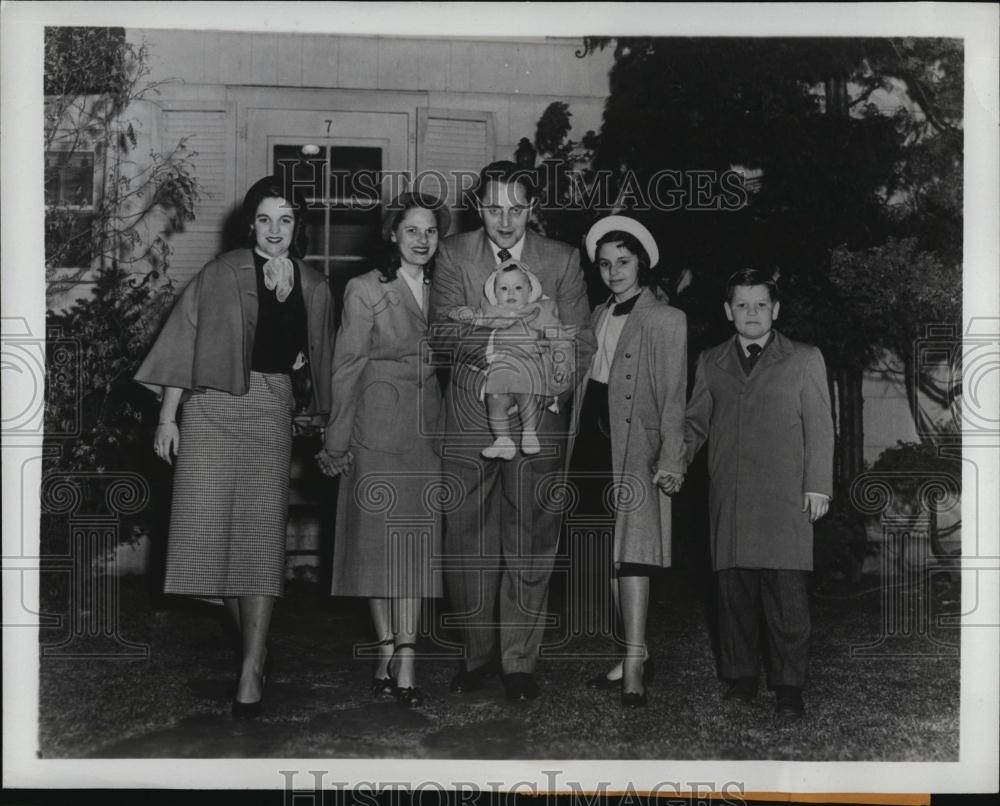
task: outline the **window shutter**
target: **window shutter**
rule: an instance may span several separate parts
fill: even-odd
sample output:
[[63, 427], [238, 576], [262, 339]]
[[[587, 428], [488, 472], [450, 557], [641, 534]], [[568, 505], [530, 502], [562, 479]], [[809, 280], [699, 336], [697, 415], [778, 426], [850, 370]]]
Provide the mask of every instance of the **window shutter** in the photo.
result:
[[[494, 159], [495, 145], [493, 114], [488, 112], [418, 108], [418, 154], [417, 165], [419, 189], [425, 192], [446, 195], [448, 206], [453, 209], [458, 202], [458, 186], [469, 187], [471, 179], [461, 179], [460, 174], [477, 175], [480, 170]], [[456, 230], [457, 217], [453, 217], [452, 231]]]
[[183, 231], [174, 232], [167, 240], [172, 249], [169, 261], [168, 276], [174, 281], [176, 290], [180, 290], [205, 264], [222, 250], [222, 232], [233, 203], [229, 195], [233, 160], [226, 145], [231, 140], [229, 126], [232, 118], [225, 109], [214, 108], [202, 109], [185, 107], [164, 110], [163, 148], [172, 150], [182, 138], [188, 138], [186, 144], [189, 151], [197, 153], [192, 159], [195, 176], [199, 184], [199, 199], [195, 207], [195, 220], [185, 223]]

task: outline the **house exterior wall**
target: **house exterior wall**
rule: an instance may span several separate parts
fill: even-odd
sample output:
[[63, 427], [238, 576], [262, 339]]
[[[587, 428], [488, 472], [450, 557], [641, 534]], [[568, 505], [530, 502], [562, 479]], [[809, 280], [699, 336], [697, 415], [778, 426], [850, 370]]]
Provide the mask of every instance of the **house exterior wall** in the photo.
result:
[[[351, 115], [370, 114], [372, 137], [389, 136], [387, 168], [413, 174], [427, 169], [474, 171], [492, 159], [511, 158], [521, 137], [533, 139], [538, 119], [552, 101], [569, 103], [573, 127], [569, 136], [578, 139], [589, 129], [599, 130], [613, 57], [607, 50], [578, 59], [579, 39], [490, 40], [363, 37], [305, 34], [258, 34], [218, 31], [127, 29], [128, 40], [149, 45], [150, 81], [158, 82], [163, 122], [147, 122], [176, 138], [187, 127], [197, 175], [204, 189], [194, 223], [172, 237], [171, 277], [181, 286], [221, 247], [220, 234], [247, 185], [269, 169], [263, 156], [269, 125], [288, 137], [293, 114], [296, 136], [321, 142]], [[435, 153], [423, 148], [420, 115], [436, 116], [446, 128], [449, 117], [479, 116], [483, 141], [465, 153]], [[357, 125], [345, 137], [360, 137]]]

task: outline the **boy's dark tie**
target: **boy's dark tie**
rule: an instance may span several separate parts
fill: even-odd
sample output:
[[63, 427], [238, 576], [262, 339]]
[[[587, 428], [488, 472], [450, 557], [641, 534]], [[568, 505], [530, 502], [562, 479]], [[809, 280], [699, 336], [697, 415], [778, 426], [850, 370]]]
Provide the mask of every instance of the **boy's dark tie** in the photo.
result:
[[747, 346], [749, 368], [752, 369], [762, 353], [763, 349], [759, 344], [752, 343]]
[[501, 264], [511, 259], [512, 255], [507, 249], [501, 248], [498, 253], [498, 259]]

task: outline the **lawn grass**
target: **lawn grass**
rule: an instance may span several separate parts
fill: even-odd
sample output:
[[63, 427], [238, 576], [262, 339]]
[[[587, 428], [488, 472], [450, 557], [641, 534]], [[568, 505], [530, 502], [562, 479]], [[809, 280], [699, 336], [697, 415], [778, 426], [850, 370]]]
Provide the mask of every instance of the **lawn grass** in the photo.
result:
[[[366, 609], [361, 601], [328, 598], [314, 586], [292, 585], [276, 610], [270, 640], [277, 667], [261, 719], [241, 724], [228, 715], [234, 657], [217, 607], [153, 594], [144, 578], [122, 578], [120, 592], [120, 637], [149, 648], [148, 657], [137, 660], [41, 657], [39, 739], [42, 758], [149, 757], [615, 759], [858, 761], [956, 761], [959, 753], [959, 669], [957, 628], [931, 630], [934, 641], [919, 636], [878, 643], [885, 620], [881, 586], [874, 580], [822, 584], [813, 597], [814, 634], [806, 719], [790, 725], [774, 717], [773, 699], [766, 691], [749, 707], [723, 701], [706, 625], [703, 577], [674, 568], [655, 585], [648, 641], [657, 667], [647, 709], [623, 713], [616, 693], [587, 690], [583, 682], [609, 663], [595, 656], [616, 651], [610, 638], [576, 635], [559, 650], [564, 657], [544, 657], [537, 671], [544, 695], [534, 703], [505, 704], [498, 681], [475, 695], [449, 695], [448, 684], [457, 664], [426, 638], [420, 648], [431, 656], [419, 663], [420, 684], [430, 697], [425, 707], [409, 712], [390, 702], [373, 702], [367, 692], [370, 662], [353, 658], [352, 646], [370, 639]], [[926, 591], [932, 617], [957, 608], [957, 589], [941, 580]], [[42, 649], [67, 636], [56, 629], [41, 631]], [[59, 594], [50, 592], [50, 609], [59, 607]], [[562, 615], [558, 590], [550, 606]], [[866, 656], [856, 653], [865, 644], [875, 645]], [[550, 644], [558, 644], [558, 626]]]

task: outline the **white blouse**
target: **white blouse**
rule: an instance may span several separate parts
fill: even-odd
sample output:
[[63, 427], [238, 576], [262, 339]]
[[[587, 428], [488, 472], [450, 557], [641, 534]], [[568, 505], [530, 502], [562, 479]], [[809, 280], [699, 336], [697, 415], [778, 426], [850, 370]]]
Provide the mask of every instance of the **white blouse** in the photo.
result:
[[397, 273], [406, 283], [413, 295], [417, 303], [418, 308], [423, 310], [424, 298], [424, 272], [422, 268], [418, 273], [416, 277], [411, 277], [409, 273], [400, 267]]
[[590, 375], [591, 379], [603, 383], [607, 383], [616, 349], [628, 318], [628, 314], [617, 316], [612, 315], [614, 304], [612, 303], [602, 321], [597, 334], [597, 350], [592, 361], [591, 371]]

